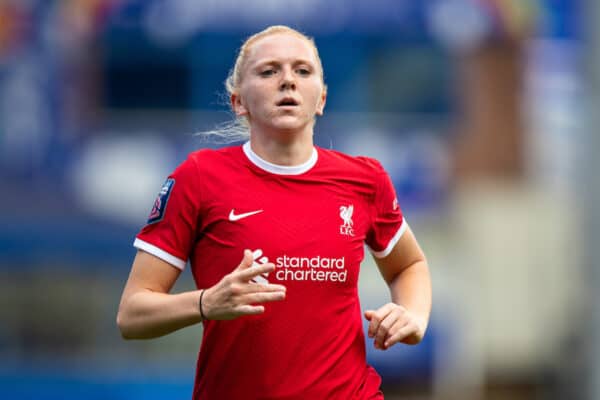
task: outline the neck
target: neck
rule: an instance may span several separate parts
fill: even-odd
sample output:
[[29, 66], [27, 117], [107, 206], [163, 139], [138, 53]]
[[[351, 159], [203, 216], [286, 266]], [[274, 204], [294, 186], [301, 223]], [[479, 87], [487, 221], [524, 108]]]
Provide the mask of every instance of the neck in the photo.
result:
[[311, 129], [301, 133], [295, 132], [279, 132], [275, 135], [269, 135], [262, 132], [251, 131], [250, 140], [250, 144], [252, 149], [258, 156], [271, 163], [284, 166], [292, 166], [299, 165], [309, 160], [312, 154], [314, 148], [312, 126]]

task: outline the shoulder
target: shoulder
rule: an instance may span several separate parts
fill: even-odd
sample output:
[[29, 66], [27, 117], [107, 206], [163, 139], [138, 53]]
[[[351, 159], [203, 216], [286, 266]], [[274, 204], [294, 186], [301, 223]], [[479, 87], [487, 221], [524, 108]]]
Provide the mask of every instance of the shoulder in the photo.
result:
[[319, 155], [321, 162], [321, 166], [320, 170], [322, 174], [351, 190], [370, 199], [374, 199], [384, 183], [389, 181], [388, 175], [379, 161], [373, 158], [364, 156], [352, 156], [339, 151], [331, 150], [319, 149]]
[[217, 170], [221, 167], [224, 167], [229, 164], [239, 162], [242, 158], [241, 146], [232, 146], [218, 149], [201, 149], [189, 153], [187, 158], [184, 162], [192, 165], [200, 171], [205, 172]]
[[201, 149], [190, 152], [185, 159], [176, 167], [170, 176], [180, 182], [187, 182], [194, 186], [201, 184], [208, 179], [217, 178], [224, 175], [228, 176], [240, 169], [238, 167], [240, 160], [241, 149], [234, 147], [229, 147], [216, 150], [212, 149]]
[[216, 161], [220, 159], [224, 160], [228, 158], [234, 158], [238, 157], [241, 153], [241, 146], [231, 146], [218, 149], [201, 149], [193, 151], [188, 154], [188, 160], [192, 160], [193, 162], [202, 163], [213, 161]]
[[378, 176], [386, 171], [377, 159], [365, 156], [354, 156], [338, 151], [319, 148], [319, 154], [325, 164], [340, 168], [341, 169], [346, 170], [352, 173], [363, 175], [364, 174], [374, 176], [372, 175]]

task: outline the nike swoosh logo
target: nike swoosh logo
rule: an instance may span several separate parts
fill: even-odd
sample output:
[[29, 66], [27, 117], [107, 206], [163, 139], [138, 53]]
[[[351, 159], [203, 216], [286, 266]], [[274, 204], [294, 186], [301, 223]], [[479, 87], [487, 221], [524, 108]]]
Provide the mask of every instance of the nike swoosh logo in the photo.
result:
[[230, 210], [229, 219], [231, 221], [237, 221], [244, 218], [263, 212], [263, 210], [258, 210], [240, 214], [235, 214], [234, 209]]

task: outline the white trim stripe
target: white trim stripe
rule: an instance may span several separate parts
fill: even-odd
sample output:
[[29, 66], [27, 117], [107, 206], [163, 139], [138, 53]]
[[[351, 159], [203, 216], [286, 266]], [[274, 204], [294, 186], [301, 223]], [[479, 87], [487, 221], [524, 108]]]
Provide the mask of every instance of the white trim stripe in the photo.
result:
[[403, 219], [400, 227], [396, 233], [389, 242], [385, 249], [379, 251], [375, 251], [367, 245], [367, 247], [374, 256], [378, 258], [383, 258], [390, 254], [392, 250], [407, 229], [408, 225], [404, 218]]
[[311, 156], [307, 161], [299, 165], [289, 166], [277, 165], [265, 160], [256, 154], [251, 148], [250, 142], [248, 140], [242, 147], [245, 154], [250, 161], [258, 167], [270, 173], [281, 175], [298, 175], [308, 171], [316, 164], [318, 157], [318, 151], [313, 147]]
[[133, 244], [133, 246], [148, 253], [153, 255], [170, 264], [176, 267], [181, 270], [185, 270], [186, 261], [172, 255], [156, 246], [142, 240], [138, 238], [136, 238]]

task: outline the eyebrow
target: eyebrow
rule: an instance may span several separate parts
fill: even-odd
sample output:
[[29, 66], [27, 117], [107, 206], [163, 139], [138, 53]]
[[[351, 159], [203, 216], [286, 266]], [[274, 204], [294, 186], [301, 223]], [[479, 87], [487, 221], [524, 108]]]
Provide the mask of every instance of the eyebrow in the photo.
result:
[[[260, 61], [253, 66], [253, 70], [254, 69], [269, 65], [280, 65], [283, 63], [279, 61], [274, 59], [270, 59], [272, 60], [268, 60]], [[311, 68], [316, 68], [316, 66], [311, 62], [307, 60], [303, 59], [297, 59], [292, 62], [292, 65], [296, 66], [297, 65], [305, 65], [313, 67]]]

